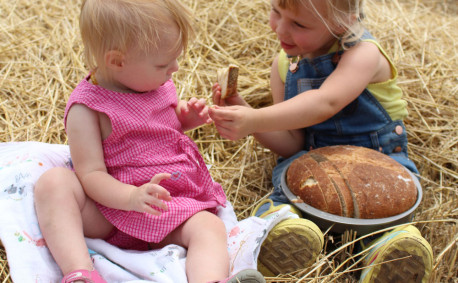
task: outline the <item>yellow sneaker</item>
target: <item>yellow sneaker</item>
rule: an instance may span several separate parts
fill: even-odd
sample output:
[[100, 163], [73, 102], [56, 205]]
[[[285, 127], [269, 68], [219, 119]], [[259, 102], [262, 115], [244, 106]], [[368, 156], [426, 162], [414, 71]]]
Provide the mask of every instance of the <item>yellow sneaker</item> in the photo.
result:
[[433, 263], [433, 253], [430, 245], [421, 235], [418, 229], [412, 225], [408, 225], [397, 228], [390, 232], [385, 233], [383, 236], [373, 242], [369, 247], [369, 252], [365, 257], [363, 264], [368, 267], [362, 271], [359, 283], [374, 283], [397, 282], [407, 283], [412, 282], [425, 283], [429, 282]]
[[[323, 234], [316, 224], [308, 220], [301, 218], [287, 219], [274, 226], [262, 244], [258, 258], [258, 270], [265, 276], [273, 276], [288, 273], [311, 266], [323, 248], [324, 240]], [[279, 210], [286, 205], [274, 206], [273, 201], [269, 199], [262, 202], [253, 210], [252, 215], [255, 215], [256, 211], [265, 203], [270, 203], [270, 207], [267, 211], [260, 215], [261, 218], [266, 218], [274, 212]], [[295, 214], [300, 215], [300, 211], [290, 205], [290, 211]]]

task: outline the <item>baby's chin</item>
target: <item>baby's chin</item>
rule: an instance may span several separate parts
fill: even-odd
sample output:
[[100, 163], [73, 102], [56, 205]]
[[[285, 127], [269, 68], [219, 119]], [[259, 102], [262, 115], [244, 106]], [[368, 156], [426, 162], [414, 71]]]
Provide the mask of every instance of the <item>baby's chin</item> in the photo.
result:
[[166, 83], [172, 79], [172, 77], [170, 76], [168, 76], [165, 81], [161, 84], [159, 85], [162, 86], [166, 84]]
[[136, 88], [130, 87], [131, 88], [125, 87], [127, 88], [131, 91], [129, 92], [140, 93], [145, 93], [149, 92], [154, 91], [165, 85], [169, 80], [170, 82], [171, 77], [169, 78], [160, 84], [156, 84], [153, 86], [150, 85], [150, 87], [140, 87]]
[[148, 90], [138, 89], [126, 88], [122, 90], [119, 92], [128, 93], [140, 93], [138, 94], [150, 92], [156, 90], [154, 89]]
[[163, 86], [166, 82], [163, 83], [156, 87], [152, 88], [142, 88], [134, 89], [130, 89], [131, 92], [136, 93], [146, 93], [154, 91], [158, 89]]

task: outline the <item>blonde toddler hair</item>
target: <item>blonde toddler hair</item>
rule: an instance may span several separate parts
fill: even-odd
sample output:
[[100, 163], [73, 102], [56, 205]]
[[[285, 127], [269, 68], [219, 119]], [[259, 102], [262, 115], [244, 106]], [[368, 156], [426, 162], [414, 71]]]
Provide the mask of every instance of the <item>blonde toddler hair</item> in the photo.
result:
[[84, 58], [88, 68], [93, 70], [104, 65], [104, 56], [107, 51], [114, 50], [125, 52], [132, 47], [138, 48], [145, 53], [156, 50], [159, 46], [163, 35], [167, 33], [171, 26], [176, 25], [179, 31], [179, 38], [173, 51], [178, 51], [181, 47], [185, 52], [188, 45], [188, 42], [194, 33], [192, 25], [191, 14], [188, 8], [183, 5], [179, 0], [83, 0], [80, 16], [80, 28], [82, 39], [84, 46]]
[[[363, 10], [364, 0], [317, 0], [320, 1], [325, 1], [327, 9], [326, 14], [320, 14], [316, 8], [312, 0], [278, 0], [278, 4], [281, 8], [295, 11], [298, 5], [304, 5], [306, 4], [314, 9], [320, 19], [323, 21], [334, 36], [339, 39], [342, 46], [345, 49], [352, 44], [359, 41], [364, 31], [364, 27], [362, 23], [364, 16]], [[344, 28], [345, 32], [342, 34], [334, 34], [332, 26], [339, 26]]]

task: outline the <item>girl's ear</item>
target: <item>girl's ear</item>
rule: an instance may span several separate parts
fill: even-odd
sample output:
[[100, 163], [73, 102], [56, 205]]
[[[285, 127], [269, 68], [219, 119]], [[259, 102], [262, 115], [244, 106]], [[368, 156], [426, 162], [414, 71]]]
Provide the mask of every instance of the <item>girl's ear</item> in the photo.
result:
[[124, 65], [125, 55], [121, 52], [117, 50], [111, 50], [105, 53], [105, 64], [108, 69], [115, 71], [119, 71]]

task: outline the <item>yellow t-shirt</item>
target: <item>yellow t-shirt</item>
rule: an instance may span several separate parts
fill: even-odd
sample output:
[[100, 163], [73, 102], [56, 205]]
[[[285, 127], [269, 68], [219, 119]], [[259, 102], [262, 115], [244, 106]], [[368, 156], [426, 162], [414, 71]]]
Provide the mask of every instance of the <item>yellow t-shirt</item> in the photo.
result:
[[[386, 81], [378, 83], [373, 83], [368, 85], [367, 88], [387, 112], [393, 121], [398, 120], [403, 120], [408, 114], [406, 101], [402, 99], [402, 90], [397, 84], [398, 72], [391, 60], [381, 46], [375, 40], [369, 39], [365, 39], [362, 41], [368, 41], [374, 43], [386, 58], [391, 66], [392, 78]], [[279, 74], [283, 82], [285, 82], [289, 66], [289, 61], [285, 52], [281, 49], [278, 62]], [[336, 43], [328, 53], [336, 52], [338, 46]]]

